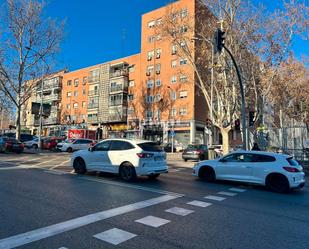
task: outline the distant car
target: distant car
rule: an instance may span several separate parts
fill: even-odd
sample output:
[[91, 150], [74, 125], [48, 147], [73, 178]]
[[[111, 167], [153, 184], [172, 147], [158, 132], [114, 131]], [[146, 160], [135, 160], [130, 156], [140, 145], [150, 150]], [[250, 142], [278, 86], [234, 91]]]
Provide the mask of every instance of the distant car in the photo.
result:
[[162, 173], [167, 173], [168, 169], [166, 161], [166, 153], [163, 151], [161, 146], [156, 143], [150, 141], [142, 140], [116, 139], [108, 139], [102, 141], [91, 148], [73, 153], [71, 160], [71, 164], [77, 174], [84, 174], [88, 170], [92, 170], [113, 173], [119, 174], [122, 179], [126, 181], [132, 181], [138, 176], [147, 176], [153, 179], [158, 177]]
[[208, 148], [206, 145], [200, 144], [189, 144], [187, 148], [183, 151], [182, 156], [182, 157], [184, 161], [191, 160], [203, 160], [208, 159]]
[[38, 147], [38, 139], [37, 137], [32, 140], [23, 142], [23, 143], [26, 148], [30, 148], [37, 149]]
[[30, 141], [38, 137], [35, 136], [30, 134], [20, 134], [20, 142], [23, 142], [21, 143], [28, 141]]
[[265, 186], [271, 190], [277, 192], [285, 192], [293, 188], [302, 188], [305, 184], [305, 175], [302, 166], [298, 164], [298, 162], [288, 155], [269, 152], [253, 151], [236, 151], [214, 160], [208, 160], [202, 161], [196, 164], [193, 169], [193, 175], [197, 176], [210, 182], [217, 180], [226, 180], [252, 183]]
[[61, 151], [64, 152], [71, 152], [79, 150], [87, 149], [96, 141], [89, 139], [68, 139], [64, 141], [59, 143], [58, 143], [56, 148]]
[[11, 152], [22, 153], [24, 149], [24, 144], [14, 138], [8, 137], [1, 137], [0, 140], [0, 152]]
[[42, 147], [44, 149], [48, 150], [52, 150], [56, 149], [57, 144], [63, 142], [64, 140], [65, 139], [61, 137], [57, 138], [59, 137], [50, 137], [52, 138], [47, 138], [43, 140]]
[[[162, 147], [165, 152], [172, 152], [172, 144], [170, 143], [165, 143], [167, 144], [163, 144]], [[177, 147], [173, 146], [173, 152], [176, 152], [176, 148]]]

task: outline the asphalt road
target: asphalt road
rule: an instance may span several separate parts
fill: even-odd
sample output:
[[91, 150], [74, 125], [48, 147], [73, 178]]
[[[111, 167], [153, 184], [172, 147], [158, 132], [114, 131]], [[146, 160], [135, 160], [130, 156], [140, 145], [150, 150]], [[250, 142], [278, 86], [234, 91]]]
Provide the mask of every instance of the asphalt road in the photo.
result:
[[70, 154], [62, 153], [46, 153], [42, 154], [0, 154], [0, 248], [16, 248], [42, 249], [113, 248], [145, 248], [150, 249], [195, 248], [226, 249], [284, 248], [309, 249], [309, 187], [286, 194], [278, 194], [270, 192], [261, 187], [224, 182], [218, 182], [213, 184], [202, 182], [191, 175], [192, 162], [185, 163], [174, 159], [169, 162], [170, 172], [151, 181], [146, 178], [140, 178], [134, 183], [126, 183], [120, 180], [118, 176], [92, 172], [84, 176], [75, 175], [69, 165]]

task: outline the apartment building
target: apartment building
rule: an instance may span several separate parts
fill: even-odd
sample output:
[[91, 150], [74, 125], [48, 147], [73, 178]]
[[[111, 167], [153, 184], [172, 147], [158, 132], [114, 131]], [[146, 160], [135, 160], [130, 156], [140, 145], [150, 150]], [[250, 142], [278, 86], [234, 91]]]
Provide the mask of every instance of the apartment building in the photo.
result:
[[[189, 42], [194, 36], [199, 24], [197, 11], [206, 8], [198, 5], [198, 0], [180, 0], [145, 14], [142, 16], [141, 39], [141, 53], [70, 72], [63, 73], [61, 92], [61, 106], [60, 118], [62, 126], [73, 127], [71, 126], [84, 127], [95, 130], [101, 127], [103, 137], [140, 137], [157, 141], [166, 142], [173, 136], [176, 141], [184, 145], [194, 142], [206, 142], [205, 126], [208, 115], [204, 98], [196, 86], [196, 76], [192, 67], [181, 51], [182, 46], [191, 46], [194, 51], [198, 49], [198, 44]], [[166, 18], [171, 18], [175, 25], [175, 34], [181, 34], [187, 39], [176, 44], [164, 34], [163, 28]], [[198, 56], [197, 50], [193, 57]]]

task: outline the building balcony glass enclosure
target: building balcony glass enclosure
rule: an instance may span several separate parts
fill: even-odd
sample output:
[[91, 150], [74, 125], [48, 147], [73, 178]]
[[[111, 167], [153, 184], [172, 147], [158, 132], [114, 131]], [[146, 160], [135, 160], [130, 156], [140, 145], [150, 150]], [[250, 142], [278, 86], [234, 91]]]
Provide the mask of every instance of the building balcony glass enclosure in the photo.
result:
[[99, 94], [99, 90], [89, 90], [88, 92], [88, 96], [100, 95]]

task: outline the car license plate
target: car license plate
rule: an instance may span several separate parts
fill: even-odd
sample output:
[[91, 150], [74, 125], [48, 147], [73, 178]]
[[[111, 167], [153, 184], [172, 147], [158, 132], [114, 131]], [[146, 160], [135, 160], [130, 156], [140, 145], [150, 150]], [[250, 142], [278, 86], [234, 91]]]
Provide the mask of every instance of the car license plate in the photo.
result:
[[153, 159], [156, 161], [163, 161], [164, 159], [164, 157], [162, 156], [157, 156]]

